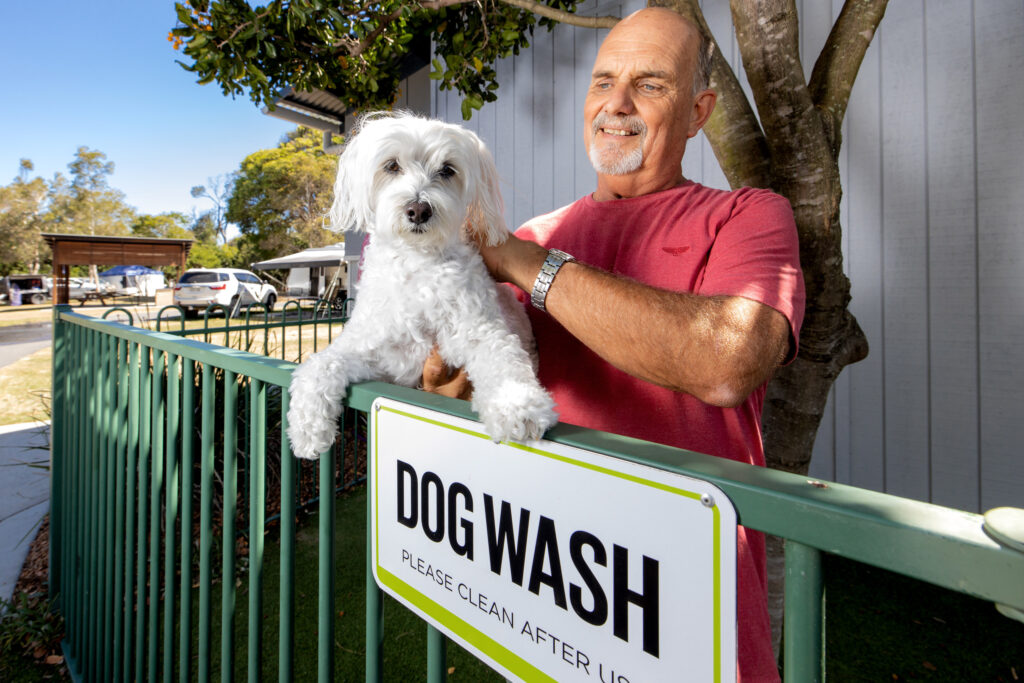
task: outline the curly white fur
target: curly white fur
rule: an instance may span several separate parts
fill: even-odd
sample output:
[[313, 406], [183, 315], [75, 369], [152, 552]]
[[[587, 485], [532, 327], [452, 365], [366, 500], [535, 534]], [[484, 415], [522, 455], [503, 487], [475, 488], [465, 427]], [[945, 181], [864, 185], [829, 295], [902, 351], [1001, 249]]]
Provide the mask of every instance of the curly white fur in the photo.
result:
[[371, 235], [364, 253], [357, 305], [339, 337], [325, 350], [310, 357], [292, 375], [288, 433], [295, 456], [314, 459], [333, 444], [346, 389], [352, 383], [378, 379], [413, 387], [419, 382], [424, 363], [435, 343], [448, 366], [465, 368], [474, 388], [472, 404], [494, 441], [538, 439], [557, 419], [552, 399], [536, 380], [532, 333], [525, 312], [506, 287], [496, 287], [467, 231], [478, 230], [477, 240], [500, 245], [507, 237], [495, 168], [489, 153], [477, 135], [461, 127], [406, 114], [366, 116], [341, 155], [331, 215], [334, 226]]

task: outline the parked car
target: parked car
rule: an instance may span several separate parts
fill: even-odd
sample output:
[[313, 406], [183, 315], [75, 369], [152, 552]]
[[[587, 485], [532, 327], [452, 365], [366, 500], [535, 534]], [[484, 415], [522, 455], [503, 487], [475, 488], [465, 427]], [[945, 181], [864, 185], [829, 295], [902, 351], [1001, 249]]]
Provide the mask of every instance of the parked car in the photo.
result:
[[211, 268], [209, 269], [190, 269], [181, 275], [173, 290], [173, 302], [182, 307], [187, 317], [195, 317], [212, 304], [223, 304], [233, 311], [252, 303], [261, 303], [271, 311], [277, 299], [277, 293], [273, 286], [263, 281], [250, 271], [230, 268]]
[[0, 294], [2, 294], [2, 300], [13, 303], [12, 289], [16, 287], [19, 294], [21, 303], [43, 304], [51, 297], [51, 278], [40, 275], [10, 275], [3, 278], [0, 282]]

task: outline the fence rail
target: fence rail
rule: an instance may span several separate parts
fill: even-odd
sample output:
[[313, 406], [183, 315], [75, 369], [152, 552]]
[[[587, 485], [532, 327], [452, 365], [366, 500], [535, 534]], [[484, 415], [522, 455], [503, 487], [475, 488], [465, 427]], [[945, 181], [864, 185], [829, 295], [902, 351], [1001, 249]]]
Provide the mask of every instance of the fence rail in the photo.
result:
[[[335, 654], [335, 489], [361, 481], [365, 470], [354, 415], [348, 412], [339, 446], [315, 465], [299, 463], [290, 455], [285, 429], [292, 362], [163, 332], [142, 330], [117, 322], [86, 317], [63, 305], [55, 310], [54, 365], [51, 589], [66, 620], [65, 652], [74, 677], [86, 680], [210, 680], [218, 667], [221, 680], [233, 680], [235, 668], [235, 614], [248, 612], [244, 654], [249, 680], [259, 679], [263, 649], [276, 646], [279, 680], [293, 680], [295, 641], [295, 514], [303, 479], [330, 495], [313, 495], [319, 512], [316, 633], [319, 680], [332, 680]], [[696, 454], [613, 435], [560, 425], [549, 434], [551, 440], [709, 481], [728, 494], [744, 526], [787, 538], [785, 673], [787, 681], [819, 680], [822, 675], [822, 552], [833, 553], [1018, 610], [1024, 610], [1024, 554], [992, 539], [982, 516]], [[263, 643], [264, 531], [276, 508], [283, 512], [277, 520], [281, 560], [276, 644]], [[366, 412], [379, 395], [472, 419], [466, 403], [380, 383], [352, 386], [347, 402], [356, 415]], [[367, 581], [366, 679], [381, 680], [381, 597], [371, 579]], [[444, 679], [444, 637], [430, 629], [427, 662], [433, 680]], [[235, 576], [248, 581], [248, 606], [240, 611]], [[214, 605], [214, 584], [220, 584], [220, 605]], [[218, 632], [221, 652], [211, 651]]]

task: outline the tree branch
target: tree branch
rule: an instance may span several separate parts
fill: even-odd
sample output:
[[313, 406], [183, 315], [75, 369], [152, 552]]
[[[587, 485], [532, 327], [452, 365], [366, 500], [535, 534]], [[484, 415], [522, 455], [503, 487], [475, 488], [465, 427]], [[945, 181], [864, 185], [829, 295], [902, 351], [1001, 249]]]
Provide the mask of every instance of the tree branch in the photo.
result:
[[770, 181], [770, 160], [767, 144], [756, 115], [734, 72], [726, 60], [707, 24], [697, 0], [650, 0], [649, 6], [659, 6], [674, 10], [695, 24], [716, 46], [712, 57], [711, 86], [716, 92], [717, 100], [713, 115], [703, 129], [710, 143], [718, 161], [731, 187], [767, 187]]
[[811, 99], [800, 63], [798, 18], [794, 0], [731, 0], [730, 5], [744, 67], [753, 95], [770, 152], [773, 189], [793, 199], [786, 186], [791, 183], [806, 183], [810, 177], [807, 170], [812, 162], [819, 164], [832, 152], [829, 139], [823, 133], [824, 122]]
[[888, 0], [847, 0], [844, 5], [813, 68], [809, 88], [813, 102], [833, 116], [837, 128], [844, 117], [853, 84], [865, 54], [887, 7]]
[[271, 13], [272, 9], [268, 8], [263, 13], [258, 14], [254, 20], [244, 22], [235, 27], [229, 36], [218, 44], [216, 48], [221, 49], [235, 37], [241, 31], [247, 27], [257, 22]]
[[353, 48], [348, 48], [349, 52], [349, 56], [355, 57], [361, 55], [391, 23], [393, 21], [400, 16], [402, 12], [400, 8], [393, 11], [388, 15], [381, 19], [378, 26], [361, 40]]
[[[562, 10], [556, 9], [534, 0], [497, 0], [504, 3], [562, 23], [585, 28], [611, 28], [621, 19], [613, 16], [600, 16], [596, 17], [582, 16]], [[419, 3], [425, 9], [434, 10], [475, 1], [473, 0], [426, 0]]]

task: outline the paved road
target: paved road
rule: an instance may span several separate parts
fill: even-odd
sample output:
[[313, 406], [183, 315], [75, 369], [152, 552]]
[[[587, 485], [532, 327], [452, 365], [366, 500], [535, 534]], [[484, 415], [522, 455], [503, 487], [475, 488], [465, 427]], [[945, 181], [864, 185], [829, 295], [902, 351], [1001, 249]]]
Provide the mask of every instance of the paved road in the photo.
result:
[[39, 523], [49, 507], [49, 462], [48, 423], [0, 426], [0, 486], [5, 493], [0, 498], [0, 598], [10, 599], [31, 543], [38, 531]]
[[49, 345], [52, 340], [52, 322], [0, 327], [0, 368], [9, 365], [17, 360]]

